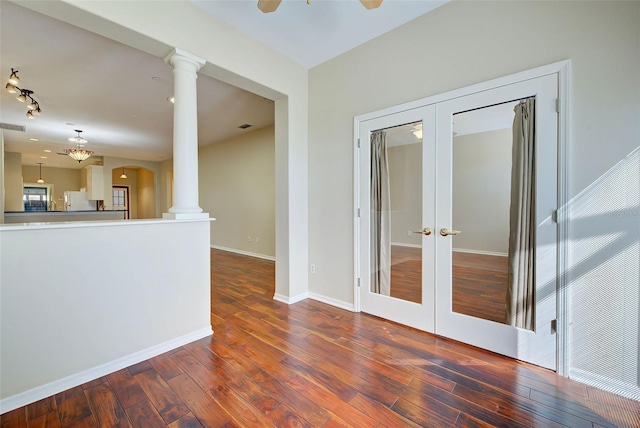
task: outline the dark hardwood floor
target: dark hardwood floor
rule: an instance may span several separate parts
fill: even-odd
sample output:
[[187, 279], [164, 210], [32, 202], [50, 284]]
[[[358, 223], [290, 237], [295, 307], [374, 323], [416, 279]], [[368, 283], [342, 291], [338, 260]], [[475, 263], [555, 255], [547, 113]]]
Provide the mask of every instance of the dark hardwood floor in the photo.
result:
[[270, 427], [416, 427], [420, 426], [503, 427], [636, 427], [640, 426], [640, 404], [560, 377], [549, 371], [363, 314], [353, 313], [311, 300], [286, 305], [273, 300], [274, 263], [218, 251], [212, 251], [212, 320], [214, 335], [11, 412], [1, 415], [1, 427], [110, 427], [123, 426], [146, 427]]
[[501, 323], [506, 323], [506, 298], [508, 283], [508, 257], [458, 252], [452, 252], [452, 299], [454, 312]]
[[[507, 257], [457, 252], [453, 252], [452, 257], [452, 294], [453, 308], [455, 312], [496, 322], [504, 323], [506, 319], [505, 309], [507, 284]], [[391, 249], [391, 285], [390, 296], [397, 298], [418, 303], [422, 302], [421, 282], [422, 268], [421, 249], [394, 245]]]

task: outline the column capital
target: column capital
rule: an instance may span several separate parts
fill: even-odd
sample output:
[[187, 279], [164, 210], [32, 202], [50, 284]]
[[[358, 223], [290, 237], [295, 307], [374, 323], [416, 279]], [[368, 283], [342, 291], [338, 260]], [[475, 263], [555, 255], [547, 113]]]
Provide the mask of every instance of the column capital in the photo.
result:
[[195, 68], [196, 73], [202, 66], [204, 66], [207, 61], [203, 59], [191, 54], [190, 53], [178, 48], [175, 48], [165, 56], [164, 61], [175, 67], [177, 62], [181, 61], [185, 61], [192, 64]]

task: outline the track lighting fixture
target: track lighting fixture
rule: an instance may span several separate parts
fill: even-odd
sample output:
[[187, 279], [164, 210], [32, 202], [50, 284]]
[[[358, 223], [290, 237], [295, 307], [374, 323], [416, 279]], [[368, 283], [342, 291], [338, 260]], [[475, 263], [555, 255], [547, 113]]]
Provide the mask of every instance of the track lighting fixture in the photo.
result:
[[27, 118], [32, 119], [34, 118], [34, 114], [37, 115], [41, 114], [42, 111], [37, 101], [33, 97], [34, 92], [31, 90], [18, 87], [20, 80], [17, 74], [19, 70], [14, 70], [12, 67], [11, 74], [5, 87], [9, 93], [21, 93], [15, 98], [20, 102], [24, 103], [28, 100], [32, 101], [27, 105], [28, 110], [26, 114]]
[[77, 147], [63, 150], [68, 156], [75, 160], [79, 163], [89, 158], [94, 152], [87, 150], [82, 147], [89, 141], [81, 137], [82, 130], [75, 129], [78, 135], [73, 137], [69, 137], [68, 140], [75, 143]]

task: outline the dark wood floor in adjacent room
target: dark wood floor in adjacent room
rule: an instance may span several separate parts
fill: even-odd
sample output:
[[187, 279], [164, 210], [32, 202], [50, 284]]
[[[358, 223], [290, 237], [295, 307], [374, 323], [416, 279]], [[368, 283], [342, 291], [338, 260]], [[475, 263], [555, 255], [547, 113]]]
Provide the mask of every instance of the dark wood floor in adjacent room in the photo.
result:
[[342, 310], [311, 300], [288, 306], [273, 300], [274, 266], [272, 262], [212, 250], [212, 295], [214, 335], [59, 394], [2, 415], [1, 427], [110, 427], [123, 426], [146, 427], [260, 427], [264, 426], [327, 427], [416, 427], [420, 426], [503, 427], [566, 427], [640, 426], [640, 404], [557, 376], [552, 372], [366, 315]]

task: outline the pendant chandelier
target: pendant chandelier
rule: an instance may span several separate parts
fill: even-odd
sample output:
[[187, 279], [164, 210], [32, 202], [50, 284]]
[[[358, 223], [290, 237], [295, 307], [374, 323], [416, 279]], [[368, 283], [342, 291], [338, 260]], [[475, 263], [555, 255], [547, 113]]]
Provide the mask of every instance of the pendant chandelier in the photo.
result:
[[44, 184], [45, 182], [42, 178], [42, 164], [44, 164], [40, 162], [39, 165], [39, 179], [37, 181], [38, 184]]
[[77, 144], [75, 148], [65, 149], [64, 153], [79, 163], [89, 158], [94, 152], [83, 148], [84, 144], [89, 142], [81, 136], [82, 130], [77, 130], [76, 128], [75, 132], [79, 135], [73, 137], [69, 137], [68, 140]]
[[120, 179], [126, 179], [128, 178], [125, 172], [125, 168], [123, 165], [122, 170], [122, 174], [120, 175]]

